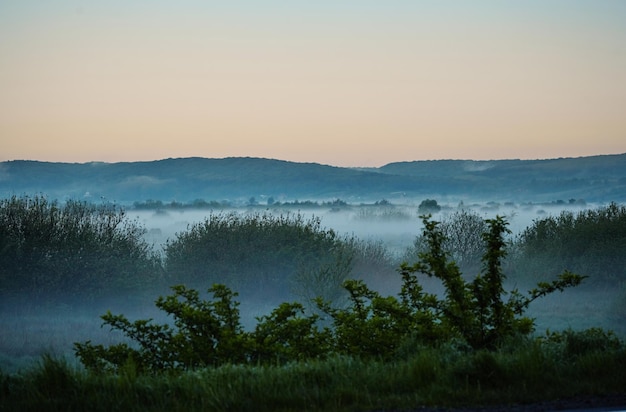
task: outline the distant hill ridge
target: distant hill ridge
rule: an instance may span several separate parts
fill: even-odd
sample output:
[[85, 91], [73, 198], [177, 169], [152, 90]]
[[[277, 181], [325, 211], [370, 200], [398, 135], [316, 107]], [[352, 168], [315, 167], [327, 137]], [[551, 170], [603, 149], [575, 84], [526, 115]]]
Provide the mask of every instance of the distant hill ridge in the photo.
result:
[[388, 164], [378, 168], [350, 168], [252, 157], [208, 158], [173, 158], [154, 161], [107, 163], [98, 162], [80, 163], [60, 163], [20, 160], [0, 162], [0, 196], [43, 193], [53, 198], [102, 198], [123, 203], [150, 199], [168, 201], [174, 200], [188, 202], [197, 199], [214, 200], [273, 197], [277, 199], [298, 200], [339, 198], [354, 202], [394, 197], [400, 194], [407, 197], [434, 196], [454, 196], [502, 201], [548, 201], [560, 199], [583, 199], [596, 202], [626, 201], [626, 154], [539, 160], [441, 160], [398, 162]]

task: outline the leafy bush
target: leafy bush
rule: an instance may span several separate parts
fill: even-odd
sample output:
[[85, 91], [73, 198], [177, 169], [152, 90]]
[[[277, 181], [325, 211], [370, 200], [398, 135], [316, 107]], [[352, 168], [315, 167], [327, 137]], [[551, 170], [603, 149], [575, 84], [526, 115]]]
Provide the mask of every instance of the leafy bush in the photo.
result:
[[106, 204], [98, 206], [72, 200], [62, 205], [52, 202], [41, 196], [29, 197], [14, 197], [0, 201], [0, 295], [2, 299], [17, 298], [26, 298], [32, 302], [42, 303], [55, 300], [69, 303], [77, 301], [91, 301], [101, 297], [142, 291], [154, 293], [155, 289], [150, 290], [146, 285], [156, 285], [160, 280], [161, 270], [160, 261], [151, 248], [143, 239], [144, 229], [126, 218], [124, 211], [114, 205]]
[[237, 295], [225, 286], [216, 284], [208, 290], [213, 296], [213, 300], [202, 300], [196, 290], [180, 286], [172, 287], [174, 294], [166, 297], [160, 297], [156, 302], [157, 307], [173, 317], [173, 325], [154, 323], [150, 320], [139, 320], [132, 322], [122, 315], [114, 315], [109, 312], [102, 316], [105, 325], [120, 331], [134, 342], [134, 346], [123, 343], [106, 347], [89, 343], [75, 343], [76, 353], [85, 367], [99, 373], [117, 371], [129, 366], [140, 372], [161, 372], [167, 370], [183, 370], [229, 363], [266, 363], [283, 362], [321, 356], [327, 353], [328, 331], [319, 331], [315, 326], [318, 316], [302, 317], [303, 307], [297, 303], [283, 303], [269, 315], [260, 318], [254, 332], [245, 332], [240, 322], [238, 303], [234, 299]]
[[549, 344], [557, 344], [560, 346], [561, 354], [566, 359], [575, 359], [596, 352], [606, 352], [618, 350], [622, 347], [622, 343], [618, 337], [611, 331], [606, 331], [600, 328], [592, 328], [582, 331], [575, 331], [570, 329], [560, 332], [552, 332], [548, 331], [542, 340]]
[[[465, 209], [460, 209], [442, 218], [438, 226], [444, 237], [443, 248], [450, 257], [466, 275], [472, 276], [478, 273], [481, 268], [481, 259], [485, 251], [485, 247], [482, 237], [483, 233], [487, 230], [487, 223], [479, 214], [473, 211]], [[428, 243], [427, 239], [424, 235], [416, 236], [413, 246], [406, 251], [405, 260], [412, 261], [419, 259], [419, 254], [428, 251]]]
[[335, 293], [351, 272], [351, 261], [354, 251], [349, 248], [346, 242], [333, 231], [322, 228], [320, 219], [314, 217], [306, 221], [302, 215], [287, 215], [220, 213], [211, 215], [203, 222], [194, 225], [166, 244], [165, 268], [172, 282], [203, 289], [208, 285], [216, 283], [224, 284], [243, 293], [261, 296], [265, 299], [282, 297], [295, 289], [299, 296], [310, 294], [309, 288], [320, 286], [320, 282], [326, 282], [322, 287], [329, 289], [329, 293]]
[[626, 207], [612, 203], [607, 206], [592, 210], [586, 210], [576, 213], [564, 211], [558, 216], [539, 219], [521, 233], [516, 241], [517, 252], [513, 261], [514, 275], [520, 279], [528, 279], [532, 281], [544, 280], [547, 274], [567, 268], [578, 273], [585, 273], [593, 284], [617, 285], [626, 279], [626, 217]]
[[[404, 264], [400, 268], [403, 284], [399, 297], [383, 297], [368, 288], [362, 281], [348, 280], [343, 284], [349, 295], [347, 306], [336, 308], [322, 298], [317, 299], [318, 308], [330, 318], [331, 328], [321, 328], [317, 325], [319, 315], [304, 316], [304, 307], [297, 303], [283, 303], [269, 315], [258, 319], [259, 323], [253, 332], [244, 332], [239, 320], [238, 303], [232, 299], [238, 295], [223, 285], [214, 285], [209, 291], [215, 296], [213, 301], [201, 300], [197, 291], [180, 286], [173, 287], [174, 295], [158, 298], [156, 305], [174, 318], [174, 326], [153, 324], [150, 320], [129, 321], [122, 315], [105, 314], [102, 320], [135, 341], [136, 347], [120, 344], [107, 348], [89, 343], [75, 343], [76, 353], [86, 367], [94, 371], [119, 370], [130, 365], [141, 370], [156, 372], [175, 369], [186, 369], [230, 363], [250, 363], [285, 362], [324, 357], [334, 353], [365, 358], [392, 358], [399, 352], [406, 352], [406, 343], [409, 339], [424, 348], [455, 339], [477, 350], [493, 350], [508, 339], [530, 334], [534, 322], [522, 315], [532, 301], [542, 296], [580, 283], [584, 277], [565, 272], [551, 283], [541, 283], [526, 296], [514, 289], [508, 302], [503, 301], [503, 275], [501, 264], [504, 255], [506, 223], [501, 217], [486, 221], [490, 230], [483, 235], [487, 250], [483, 258], [484, 272], [470, 282], [463, 279], [457, 265], [448, 259], [443, 247], [444, 237], [437, 224], [428, 216], [423, 219], [429, 251], [420, 254], [420, 261], [411, 266]], [[423, 274], [440, 279], [446, 290], [443, 298], [424, 293], [416, 274]], [[477, 358], [480, 368], [489, 368], [494, 361], [490, 354]]]
[[[437, 222], [433, 221], [428, 216], [423, 218], [424, 228], [423, 235], [428, 245], [428, 252], [419, 253], [420, 260], [413, 265], [403, 264], [401, 270], [403, 285], [399, 300], [394, 297], [383, 298], [360, 282], [349, 281], [345, 284], [350, 296], [350, 304], [347, 308], [335, 309], [320, 300], [319, 305], [333, 318], [337, 342], [341, 352], [356, 352], [360, 355], [382, 353], [382, 348], [393, 350], [407, 333], [415, 334], [419, 342], [430, 344], [453, 338], [460, 338], [475, 349], [491, 349], [504, 340], [517, 335], [528, 335], [533, 329], [533, 320], [522, 315], [533, 301], [552, 292], [580, 284], [584, 277], [566, 271], [551, 283], [541, 283], [526, 296], [514, 289], [509, 300], [504, 302], [502, 259], [506, 256], [504, 235], [508, 230], [506, 221], [500, 217], [486, 221], [489, 231], [482, 234], [486, 251], [483, 257], [484, 271], [471, 281], [464, 280], [458, 266], [448, 259], [448, 255], [443, 246], [446, 239]], [[424, 293], [416, 274], [422, 274], [439, 279], [445, 288], [444, 298], [440, 299], [435, 295]]]

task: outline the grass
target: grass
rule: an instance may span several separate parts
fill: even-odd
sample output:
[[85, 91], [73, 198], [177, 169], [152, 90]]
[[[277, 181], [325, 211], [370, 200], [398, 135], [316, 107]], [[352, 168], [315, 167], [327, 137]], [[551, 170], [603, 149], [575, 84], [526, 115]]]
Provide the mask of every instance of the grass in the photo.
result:
[[[411, 408], [422, 406], [450, 407], [484, 405], [512, 405], [584, 395], [604, 395], [623, 392], [626, 387], [626, 348], [622, 343], [616, 346], [568, 345], [567, 340], [546, 342], [525, 339], [494, 352], [465, 350], [452, 344], [440, 347], [415, 350], [409, 357], [391, 362], [365, 361], [349, 357], [339, 357], [273, 366], [251, 366], [229, 365], [161, 376], [137, 375], [131, 364], [117, 375], [98, 375], [90, 374], [55, 357], [43, 356], [38, 365], [19, 374], [0, 376], [0, 410], [28, 410], [158, 411], [358, 411]], [[584, 339], [586, 335], [571, 332], [573, 336]]]

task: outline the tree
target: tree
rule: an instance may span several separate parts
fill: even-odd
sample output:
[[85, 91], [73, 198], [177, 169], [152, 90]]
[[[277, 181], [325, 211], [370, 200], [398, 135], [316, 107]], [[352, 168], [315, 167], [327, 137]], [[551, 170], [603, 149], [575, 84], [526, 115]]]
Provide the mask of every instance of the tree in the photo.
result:
[[430, 214], [438, 212], [441, 210], [441, 206], [439, 206], [436, 200], [431, 199], [427, 199], [422, 201], [418, 207], [418, 212], [421, 216], [422, 215]]
[[[430, 345], [454, 338], [462, 340], [475, 349], [494, 349], [500, 343], [512, 337], [529, 334], [534, 328], [534, 321], [523, 314], [533, 301], [548, 294], [580, 284], [585, 277], [566, 271], [551, 282], [541, 282], [525, 296], [516, 289], [509, 292], [510, 298], [505, 302], [503, 298], [507, 293], [503, 290], [504, 274], [502, 268], [502, 260], [506, 255], [505, 238], [507, 222], [501, 216], [485, 221], [489, 229], [482, 236], [485, 246], [485, 252], [482, 259], [484, 271], [471, 281], [465, 280], [455, 262], [450, 260], [444, 246], [446, 239], [439, 222], [432, 221], [429, 216], [423, 216], [424, 236], [428, 247], [426, 251], [420, 253], [418, 261], [412, 265], [405, 263], [400, 268], [403, 284], [399, 299], [393, 296], [383, 297], [360, 281], [348, 281], [344, 284], [349, 294], [349, 303], [344, 307], [336, 308], [318, 298], [318, 305], [332, 320], [336, 351], [342, 353], [363, 356], [378, 356], [382, 353], [391, 356], [394, 350], [410, 337], [420, 345]], [[442, 283], [445, 290], [443, 298], [424, 292], [419, 282], [418, 275], [438, 278]]]

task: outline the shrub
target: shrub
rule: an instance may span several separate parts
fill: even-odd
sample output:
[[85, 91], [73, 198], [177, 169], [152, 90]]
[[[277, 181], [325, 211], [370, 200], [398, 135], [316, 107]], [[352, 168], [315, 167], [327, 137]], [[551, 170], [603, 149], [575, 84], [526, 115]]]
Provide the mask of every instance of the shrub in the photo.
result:
[[319, 331], [315, 325], [318, 316], [302, 317], [303, 307], [297, 303], [283, 303], [269, 315], [258, 319], [259, 323], [253, 332], [244, 331], [240, 322], [238, 302], [233, 299], [238, 295], [225, 286], [216, 284], [208, 290], [213, 294], [213, 300], [201, 300], [198, 291], [181, 286], [171, 287], [175, 294], [157, 299], [156, 306], [173, 318], [173, 325], [153, 323], [150, 319], [131, 322], [124, 315], [114, 315], [109, 312], [102, 316], [105, 325], [120, 331], [135, 343], [131, 346], [125, 343], [110, 346], [94, 345], [89, 341], [74, 344], [76, 353], [85, 367], [94, 372], [119, 372], [130, 364], [136, 371], [156, 373], [171, 370], [184, 370], [230, 363], [278, 363], [318, 357], [328, 353], [328, 331]]
[[[460, 209], [442, 218], [438, 226], [444, 236], [443, 249], [465, 274], [472, 276], [478, 273], [481, 268], [481, 259], [485, 251], [485, 246], [481, 236], [487, 229], [487, 223], [479, 214], [473, 211], [465, 209]], [[423, 234], [416, 237], [413, 246], [406, 251], [405, 256], [405, 260], [412, 261], [419, 259], [419, 254], [428, 251], [428, 240]]]
[[[224, 284], [243, 293], [268, 299], [283, 297], [295, 289], [299, 296], [310, 294], [310, 288], [327, 281], [324, 287], [329, 287], [331, 291], [340, 289], [342, 283], [350, 274], [353, 251], [334, 231], [322, 228], [320, 219], [314, 217], [307, 221], [301, 214], [293, 215], [289, 214], [277, 216], [266, 213], [258, 214], [217, 213], [210, 216], [203, 222], [194, 225], [166, 244], [165, 268], [172, 282], [196, 288], [202, 288], [215, 283]], [[316, 279], [326, 276], [326, 280]]]
[[605, 284], [616, 285], [626, 278], [626, 255], [624, 251], [626, 244], [626, 207], [612, 203], [607, 206], [592, 210], [586, 210], [576, 213], [564, 211], [558, 216], [538, 219], [518, 236], [516, 243], [517, 252], [513, 264], [515, 277], [534, 281], [545, 280], [546, 274], [567, 269], [588, 275], [592, 284]]
[[[525, 297], [515, 289], [507, 302], [503, 301], [505, 276], [502, 270], [502, 260], [506, 255], [504, 234], [508, 231], [506, 222], [501, 216], [486, 221], [489, 230], [483, 234], [486, 252], [483, 257], [483, 272], [470, 282], [465, 280], [455, 262], [448, 260], [448, 255], [443, 246], [446, 239], [437, 222], [430, 220], [430, 216], [424, 216], [424, 234], [429, 250], [419, 254], [420, 260], [413, 265], [403, 264], [400, 269], [403, 280], [402, 290], [398, 299], [392, 296], [383, 298], [360, 282], [348, 281], [345, 286], [349, 293], [349, 306], [337, 309], [319, 299], [318, 304], [332, 318], [337, 346], [340, 352], [361, 355], [373, 355], [395, 350], [403, 339], [409, 335], [421, 344], [431, 344], [454, 338], [460, 338], [475, 349], [492, 349], [507, 339], [532, 332], [534, 324], [532, 319], [522, 316], [533, 301], [552, 292], [580, 284], [584, 277], [566, 271], [553, 281], [540, 283]], [[424, 292], [417, 278], [417, 273], [440, 279], [445, 289], [444, 299]]]
[[[424, 232], [429, 248], [414, 265], [403, 264], [400, 269], [403, 285], [399, 296], [383, 297], [358, 280], [349, 280], [343, 283], [348, 295], [347, 305], [336, 308], [322, 298], [316, 299], [318, 307], [329, 318], [330, 328], [317, 327], [319, 315], [304, 316], [304, 306], [298, 303], [283, 303], [268, 316], [262, 317], [254, 331], [248, 333], [241, 328], [235, 293], [223, 285], [214, 285], [209, 291], [215, 296], [212, 301], [201, 300], [197, 291], [180, 286], [173, 287], [174, 295], [158, 298], [156, 305], [174, 318], [174, 326], [153, 324], [150, 320], [129, 321], [122, 315], [105, 314], [101, 319], [136, 342], [137, 349], [121, 343], [107, 348], [87, 342], [75, 344], [77, 354], [86, 367], [96, 371], [119, 370], [130, 363], [141, 369], [155, 372], [174, 369], [185, 369], [229, 363], [250, 363], [285, 362], [324, 357], [333, 353], [364, 358], [392, 358], [400, 352], [408, 353], [406, 341], [414, 342], [417, 349], [455, 340], [476, 350], [490, 351], [520, 336], [528, 335], [533, 330], [533, 320], [522, 316], [532, 301], [555, 291], [580, 284], [584, 277], [565, 272], [551, 283], [541, 283], [526, 296], [513, 289], [509, 301], [504, 301], [502, 262], [505, 252], [506, 221], [500, 217], [487, 221], [489, 230], [482, 235], [487, 249], [483, 257], [484, 271], [471, 282], [463, 279], [457, 265], [448, 259], [443, 247], [444, 237], [437, 223], [424, 216]], [[434, 277], [444, 283], [445, 295], [441, 298], [424, 292], [417, 278], [418, 274]], [[496, 364], [493, 356], [486, 352], [478, 356], [471, 368], [481, 370], [476, 379], [483, 379], [482, 373], [490, 373]]]
[[0, 201], [0, 295], [3, 299], [12, 298], [24, 298], [39, 303], [61, 301], [66, 303], [92, 301], [102, 297], [143, 291], [155, 293], [145, 285], [155, 285], [160, 281], [161, 268], [159, 259], [142, 237], [145, 230], [133, 221], [128, 220], [123, 209], [109, 203], [97, 206], [78, 201], [71, 200], [63, 205], [49, 201], [44, 197], [14, 197]]

